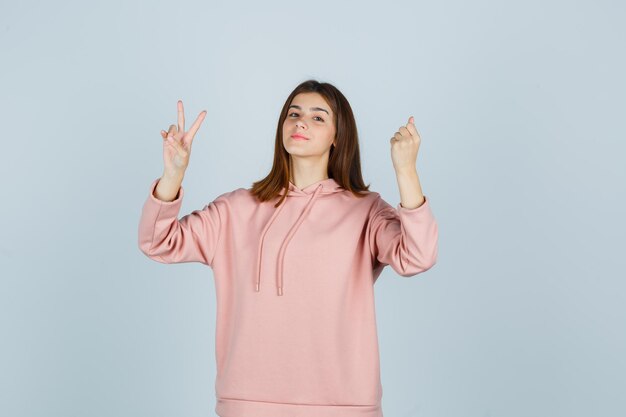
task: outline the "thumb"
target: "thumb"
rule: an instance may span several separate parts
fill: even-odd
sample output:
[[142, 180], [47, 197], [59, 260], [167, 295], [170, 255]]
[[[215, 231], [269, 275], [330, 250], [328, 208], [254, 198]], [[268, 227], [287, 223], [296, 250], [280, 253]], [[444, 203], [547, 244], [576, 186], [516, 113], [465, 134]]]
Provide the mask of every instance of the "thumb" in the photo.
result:
[[172, 135], [168, 135], [166, 139], [166, 143], [173, 147], [178, 153], [180, 153], [184, 151], [183, 147], [181, 145], [178, 140], [175, 139]]

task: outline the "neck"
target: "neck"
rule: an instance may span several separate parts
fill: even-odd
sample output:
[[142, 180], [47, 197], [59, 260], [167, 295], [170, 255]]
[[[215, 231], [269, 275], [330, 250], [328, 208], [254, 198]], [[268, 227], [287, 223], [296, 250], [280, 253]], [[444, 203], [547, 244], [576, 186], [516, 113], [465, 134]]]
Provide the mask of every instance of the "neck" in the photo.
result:
[[314, 163], [306, 160], [296, 159], [294, 162], [293, 158], [289, 166], [291, 166], [290, 173], [290, 180], [296, 187], [303, 188], [309, 185], [329, 178], [327, 171], [327, 163]]

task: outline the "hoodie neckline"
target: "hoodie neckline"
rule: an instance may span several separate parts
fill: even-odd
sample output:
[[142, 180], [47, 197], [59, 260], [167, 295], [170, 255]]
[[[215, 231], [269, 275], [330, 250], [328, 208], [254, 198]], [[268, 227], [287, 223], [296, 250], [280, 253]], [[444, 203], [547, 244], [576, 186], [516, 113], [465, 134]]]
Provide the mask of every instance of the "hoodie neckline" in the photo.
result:
[[[319, 195], [323, 195], [339, 193], [344, 190], [333, 178], [329, 178], [313, 183], [301, 189], [297, 188], [290, 180], [287, 197], [309, 197], [305, 207], [301, 210], [297, 220], [290, 228], [286, 236], [283, 238], [278, 255], [277, 263], [276, 286], [279, 297], [283, 295], [283, 269], [285, 254], [289, 242], [312, 208], [316, 199]], [[292, 207], [289, 203], [290, 199], [287, 199], [275, 209], [270, 218], [264, 227], [259, 240], [256, 266], [257, 266], [255, 288], [256, 292], [260, 292], [261, 270], [262, 252], [264, 240], [267, 231], [284, 207], [288, 205]]]
[[318, 187], [322, 187], [320, 193], [325, 194], [329, 194], [341, 191], [344, 189], [332, 178], [328, 178], [308, 185], [300, 189], [294, 184], [290, 180], [289, 183], [288, 196], [292, 195], [309, 195], [315, 192]]

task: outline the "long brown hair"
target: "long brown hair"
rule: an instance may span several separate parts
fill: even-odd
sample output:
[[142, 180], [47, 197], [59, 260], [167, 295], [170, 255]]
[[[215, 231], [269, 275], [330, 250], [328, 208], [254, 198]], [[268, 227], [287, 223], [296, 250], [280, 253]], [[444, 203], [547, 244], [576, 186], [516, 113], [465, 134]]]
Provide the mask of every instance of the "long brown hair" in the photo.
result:
[[[282, 134], [283, 124], [288, 114], [291, 103], [294, 97], [301, 93], [315, 92], [320, 94], [331, 108], [335, 116], [335, 127], [336, 135], [335, 146], [331, 146], [329, 156], [327, 171], [328, 177], [333, 179], [345, 189], [350, 191], [357, 197], [364, 197], [363, 191], [369, 191], [370, 184], [365, 185], [361, 174], [360, 157], [357, 128], [352, 109], [344, 95], [334, 86], [329, 83], [323, 83], [310, 79], [299, 84], [290, 94], [286, 100], [281, 111], [277, 126], [273, 164], [270, 172], [266, 177], [253, 183], [250, 192], [262, 202], [270, 200], [279, 195], [284, 190], [289, 188], [290, 172], [290, 155], [284, 147]], [[279, 206], [286, 197], [286, 191], [274, 207]]]

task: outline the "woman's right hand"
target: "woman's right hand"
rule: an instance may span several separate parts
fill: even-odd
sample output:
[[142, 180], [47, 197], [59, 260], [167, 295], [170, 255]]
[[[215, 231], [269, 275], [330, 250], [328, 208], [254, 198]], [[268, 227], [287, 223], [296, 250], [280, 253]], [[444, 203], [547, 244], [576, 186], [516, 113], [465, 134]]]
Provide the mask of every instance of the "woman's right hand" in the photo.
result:
[[178, 125], [170, 125], [167, 132], [162, 129], [161, 134], [163, 142], [164, 174], [172, 176], [183, 176], [188, 166], [192, 143], [195, 135], [206, 115], [207, 111], [202, 111], [197, 118], [189, 131], [185, 132], [185, 125], [184, 112], [182, 100], [178, 100]]

